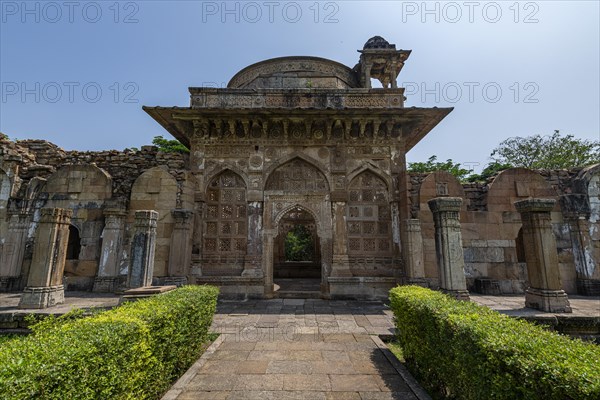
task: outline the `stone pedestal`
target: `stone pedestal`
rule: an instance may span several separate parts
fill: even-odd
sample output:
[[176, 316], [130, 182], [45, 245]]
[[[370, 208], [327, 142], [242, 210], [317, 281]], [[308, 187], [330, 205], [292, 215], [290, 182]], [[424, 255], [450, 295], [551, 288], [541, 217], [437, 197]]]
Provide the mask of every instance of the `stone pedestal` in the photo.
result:
[[462, 244], [461, 229], [459, 219], [459, 215], [462, 202], [462, 198], [450, 197], [439, 197], [428, 201], [429, 207], [433, 214], [435, 230], [436, 257], [439, 271], [440, 287], [442, 291], [451, 295], [460, 300], [469, 300], [469, 293], [466, 286], [466, 280], [464, 270], [465, 265], [464, 260]]
[[405, 238], [406, 242], [405, 247], [406, 253], [405, 257], [406, 269], [406, 283], [426, 287], [428, 287], [428, 283], [425, 277], [424, 267], [423, 244], [421, 230], [421, 224], [419, 219], [409, 219], [405, 221]]
[[19, 303], [19, 308], [46, 308], [64, 302], [64, 288], [62, 283], [69, 232], [69, 226], [73, 210], [56, 208], [46, 208], [41, 210], [41, 215], [35, 238], [33, 255], [26, 287]]
[[101, 253], [97, 276], [94, 281], [93, 292], [113, 292], [117, 290], [118, 286], [118, 282], [120, 259], [122, 251], [122, 245], [124, 225], [124, 219], [127, 212], [121, 208], [108, 208], [104, 211], [105, 221], [105, 226], [102, 233], [102, 244]]
[[29, 213], [17, 213], [11, 215], [9, 220], [7, 236], [5, 241], [0, 259], [0, 292], [15, 290], [19, 289], [21, 278], [21, 271], [27, 238], [27, 233], [30, 223]]
[[194, 214], [192, 210], [178, 209], [174, 209], [172, 213], [175, 223], [171, 237], [168, 271], [168, 276], [165, 280], [165, 284], [181, 286], [187, 283], [187, 278], [191, 263], [193, 218]]
[[538, 199], [533, 198], [514, 202], [516, 209], [521, 214], [524, 249], [530, 287], [526, 289], [526, 306], [548, 312], [571, 312], [571, 310], [567, 296], [562, 287], [559, 274], [558, 257], [555, 237], [552, 231], [551, 218], [551, 211], [554, 207], [556, 201], [552, 199]]
[[147, 286], [152, 286], [153, 273], [158, 212], [151, 210], [143, 210], [135, 212], [135, 230], [131, 246], [131, 260], [128, 275], [127, 286], [130, 288], [135, 288]]

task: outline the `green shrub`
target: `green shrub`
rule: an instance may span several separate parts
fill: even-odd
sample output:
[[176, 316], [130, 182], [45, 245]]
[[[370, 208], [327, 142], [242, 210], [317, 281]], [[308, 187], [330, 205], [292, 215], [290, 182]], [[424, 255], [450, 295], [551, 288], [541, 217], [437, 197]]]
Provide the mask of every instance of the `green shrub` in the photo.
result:
[[187, 286], [164, 294], [126, 304], [112, 310], [98, 313], [89, 317], [46, 319], [32, 327], [34, 333], [26, 338], [4, 342], [0, 350], [0, 392], [2, 399], [149, 399], [156, 398], [198, 358], [208, 337], [208, 331], [215, 311], [218, 289], [210, 286]]
[[405, 359], [423, 385], [433, 393], [440, 393], [447, 398], [466, 399], [583, 399], [600, 400], [600, 347], [551, 332], [528, 322], [514, 319], [470, 302], [458, 301], [441, 293], [414, 286], [396, 287], [390, 291], [391, 306], [395, 316], [399, 342], [402, 348]]

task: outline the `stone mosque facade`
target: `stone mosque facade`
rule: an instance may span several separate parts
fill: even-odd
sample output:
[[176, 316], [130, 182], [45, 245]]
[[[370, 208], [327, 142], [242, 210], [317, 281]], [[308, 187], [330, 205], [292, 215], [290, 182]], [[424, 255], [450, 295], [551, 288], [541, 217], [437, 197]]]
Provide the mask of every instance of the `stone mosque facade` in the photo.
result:
[[[408, 174], [405, 155], [453, 109], [405, 107], [404, 89], [397, 87], [397, 77], [411, 53], [376, 36], [365, 43], [355, 67], [317, 57], [283, 57], [258, 62], [239, 71], [224, 89], [190, 87], [190, 107], [144, 107], [145, 111], [171, 135], [190, 149], [189, 154], [159, 152], [155, 147], [145, 146], [139, 151], [67, 152], [43, 140], [2, 141], [0, 165], [0, 291], [20, 291], [39, 299], [61, 289], [117, 292], [129, 287], [152, 285], [210, 284], [220, 286], [222, 296], [237, 298], [307, 297], [372, 299], [387, 297], [387, 290], [399, 284], [417, 284], [468, 296], [468, 291], [492, 294], [525, 293], [540, 297], [549, 290], [559, 297], [569, 294], [600, 295], [600, 165], [566, 171], [534, 171], [518, 168], [505, 170], [487, 183], [463, 185], [448, 173]], [[382, 87], [371, 87], [375, 79]]]

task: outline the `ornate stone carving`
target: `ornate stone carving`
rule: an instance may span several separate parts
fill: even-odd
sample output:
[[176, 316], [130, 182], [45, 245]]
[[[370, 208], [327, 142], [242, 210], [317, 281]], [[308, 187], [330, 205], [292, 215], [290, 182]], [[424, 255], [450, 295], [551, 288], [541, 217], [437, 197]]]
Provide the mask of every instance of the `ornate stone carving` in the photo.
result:
[[268, 178], [265, 190], [274, 191], [284, 190], [285, 191], [293, 191], [298, 193], [307, 192], [323, 192], [328, 190], [328, 184], [326, 179], [322, 172], [312, 165], [301, 159], [295, 159], [274, 170]]

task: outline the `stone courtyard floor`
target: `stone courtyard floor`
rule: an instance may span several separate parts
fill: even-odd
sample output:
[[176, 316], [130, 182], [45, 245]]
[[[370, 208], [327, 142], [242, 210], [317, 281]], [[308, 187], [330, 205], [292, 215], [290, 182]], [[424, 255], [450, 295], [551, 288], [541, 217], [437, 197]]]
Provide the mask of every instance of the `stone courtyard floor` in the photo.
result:
[[[190, 399], [421, 399], [429, 398], [419, 385], [389, 351], [380, 337], [391, 337], [394, 332], [392, 311], [383, 302], [355, 301], [331, 301], [315, 299], [273, 299], [275, 300], [220, 301], [211, 330], [221, 335], [165, 396], [163, 400]], [[568, 296], [574, 313], [560, 315], [544, 313], [524, 307], [524, 295], [486, 296], [471, 294], [471, 300], [512, 316], [550, 318], [569, 318], [600, 319], [600, 297]], [[0, 328], [8, 328], [31, 312], [63, 314], [73, 308], [104, 307], [109, 308], [118, 305], [118, 296], [85, 292], [67, 292], [65, 304], [44, 310], [18, 310], [19, 293], [0, 293]]]
[[392, 311], [381, 302], [335, 301], [290, 299], [239, 302], [220, 302], [211, 331], [222, 334], [203, 356], [173, 387], [162, 400], [205, 399], [426, 399], [430, 398], [387, 348], [378, 335], [391, 336], [394, 331]]

